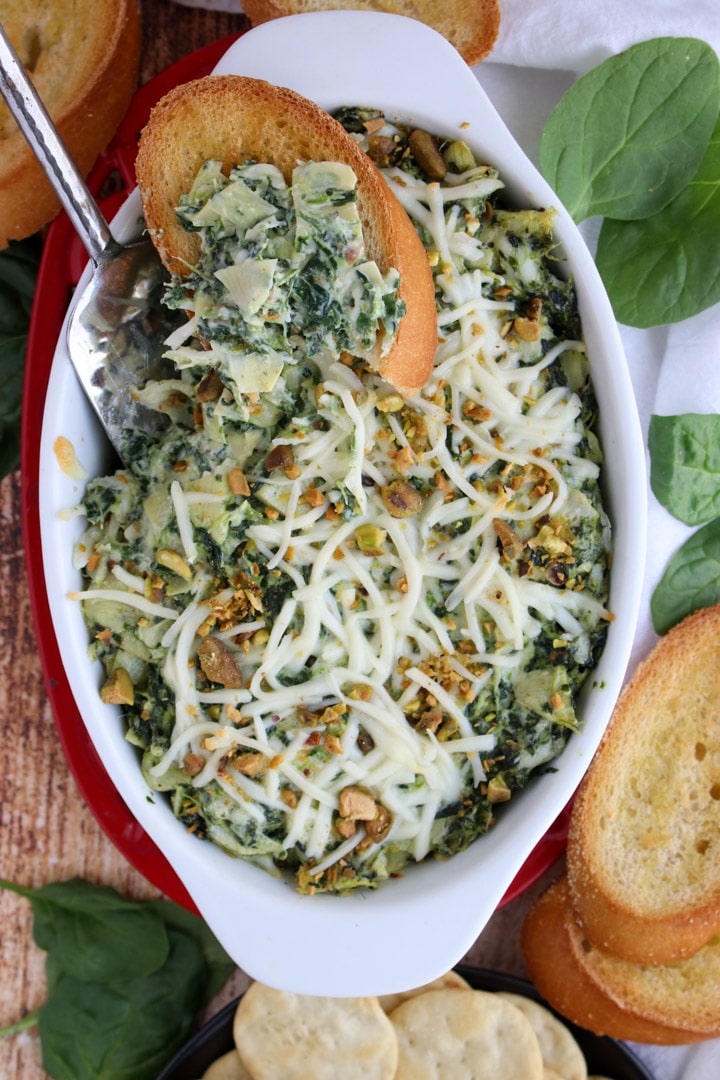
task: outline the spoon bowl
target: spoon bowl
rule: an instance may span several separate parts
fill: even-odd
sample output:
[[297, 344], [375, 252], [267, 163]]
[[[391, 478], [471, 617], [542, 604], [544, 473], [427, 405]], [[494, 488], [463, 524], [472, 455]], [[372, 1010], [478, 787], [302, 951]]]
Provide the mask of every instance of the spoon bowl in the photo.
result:
[[78, 168], [68, 152], [4, 30], [0, 24], [0, 92], [46, 174], [95, 266], [86, 286], [74, 297], [66, 342], [68, 357], [107, 437], [122, 461], [125, 433], [136, 428], [152, 433], [167, 419], [134, 399], [133, 390], [150, 379], [168, 377], [173, 367], [163, 357], [163, 342], [179, 321], [179, 316], [163, 307], [160, 300], [169, 276], [149, 238], [123, 245], [116, 242]]
[[133, 390], [150, 379], [170, 377], [173, 371], [171, 363], [163, 358], [163, 342], [175, 323], [174, 319], [162, 317], [161, 299], [167, 276], [150, 241], [142, 240], [124, 247], [119, 246], [98, 260], [90, 280], [75, 301], [67, 329], [67, 351], [80, 382], [120, 460], [125, 460], [124, 445], [128, 431], [140, 429], [151, 435], [169, 422], [167, 417], [146, 407], [133, 396]]

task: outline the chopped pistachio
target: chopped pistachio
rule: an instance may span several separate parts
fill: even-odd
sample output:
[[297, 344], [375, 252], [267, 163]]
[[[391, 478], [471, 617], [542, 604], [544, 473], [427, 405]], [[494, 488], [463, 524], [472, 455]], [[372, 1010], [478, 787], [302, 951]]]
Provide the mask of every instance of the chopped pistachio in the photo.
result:
[[511, 797], [511, 791], [502, 775], [497, 775], [488, 782], [487, 798], [491, 804], [508, 801]]
[[447, 166], [445, 160], [439, 150], [433, 137], [427, 132], [416, 128], [409, 137], [408, 144], [418, 166], [423, 169], [431, 180], [443, 180], [447, 173]]
[[134, 688], [129, 674], [122, 666], [113, 670], [100, 691], [100, 697], [103, 702], [109, 704], [130, 705], [134, 704]]
[[294, 464], [294, 456], [292, 448], [286, 444], [281, 443], [274, 446], [267, 454], [265, 460], [265, 465], [266, 471], [270, 472], [280, 468], [286, 469]]
[[405, 518], [416, 515], [423, 507], [423, 500], [421, 495], [411, 483], [403, 480], [395, 480], [381, 489], [381, 496], [384, 506], [393, 518]]
[[399, 411], [404, 406], [404, 400], [400, 394], [393, 393], [387, 395], [383, 398], [379, 399], [376, 406], [379, 411], [385, 413], [393, 413]]
[[244, 473], [239, 467], [233, 467], [228, 474], [228, 480], [230, 488], [233, 494], [246, 497], [251, 494], [249, 485]]
[[178, 553], [171, 549], [160, 549], [157, 553], [156, 559], [158, 563], [186, 580], [190, 580], [193, 575], [193, 571], [185, 559]]
[[461, 140], [453, 140], [444, 148], [443, 153], [444, 158], [448, 166], [455, 168], [459, 174], [475, 167], [475, 161], [473, 153], [465, 142]]
[[198, 385], [196, 393], [198, 401], [203, 402], [208, 402], [218, 400], [223, 392], [224, 385], [219, 375], [215, 370], [211, 370], [203, 377]]
[[354, 533], [355, 538], [358, 548], [362, 554], [370, 556], [378, 556], [383, 554], [383, 546], [388, 534], [380, 527], [367, 523], [358, 527]]
[[222, 639], [214, 637], [206, 637], [198, 647], [197, 653], [200, 666], [208, 679], [227, 688], [240, 688], [242, 684], [242, 676], [233, 652]]
[[541, 335], [541, 327], [537, 319], [518, 317], [513, 322], [512, 327], [517, 337], [525, 341], [537, 341]]

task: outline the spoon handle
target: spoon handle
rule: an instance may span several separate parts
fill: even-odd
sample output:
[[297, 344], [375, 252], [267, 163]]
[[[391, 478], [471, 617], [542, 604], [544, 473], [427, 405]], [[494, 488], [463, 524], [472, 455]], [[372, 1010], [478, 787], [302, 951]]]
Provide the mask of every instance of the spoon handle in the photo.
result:
[[69, 154], [2, 26], [0, 24], [0, 91], [17, 123], [46, 174], [92, 260], [98, 264], [109, 245], [114, 243], [110, 230], [77, 166]]

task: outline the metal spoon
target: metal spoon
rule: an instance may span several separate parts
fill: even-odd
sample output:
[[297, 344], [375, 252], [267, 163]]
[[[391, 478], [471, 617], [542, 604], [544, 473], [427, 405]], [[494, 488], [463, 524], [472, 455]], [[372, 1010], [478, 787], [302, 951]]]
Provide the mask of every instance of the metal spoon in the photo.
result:
[[0, 92], [44, 170], [95, 266], [89, 283], [75, 296], [67, 331], [67, 350], [77, 376], [115, 450], [123, 461], [126, 433], [139, 428], [150, 433], [168, 422], [167, 418], [132, 399], [131, 389], [143, 385], [148, 378], [167, 377], [174, 369], [162, 356], [164, 340], [179, 320], [159, 302], [168, 276], [152, 243], [146, 239], [123, 246], [116, 242], [80, 172], [68, 152], [17, 55], [0, 24]]

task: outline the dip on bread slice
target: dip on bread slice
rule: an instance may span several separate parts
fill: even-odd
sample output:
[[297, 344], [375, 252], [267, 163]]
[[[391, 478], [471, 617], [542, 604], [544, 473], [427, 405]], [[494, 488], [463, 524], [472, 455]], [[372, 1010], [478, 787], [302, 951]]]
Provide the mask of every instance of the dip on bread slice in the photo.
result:
[[157, 104], [141, 136], [136, 170], [147, 227], [163, 261], [174, 276], [185, 277], [200, 255], [198, 234], [185, 229], [176, 212], [182, 197], [190, 191], [200, 169], [209, 160], [221, 161], [223, 172], [249, 161], [268, 163], [279, 169], [288, 184], [298, 163], [331, 162], [351, 167], [357, 181], [357, 204], [367, 259], [374, 261], [382, 275], [393, 269], [399, 275], [398, 298], [405, 308], [391, 342], [384, 341], [381, 326], [373, 350], [363, 358], [369, 367], [407, 396], [422, 388], [432, 369], [437, 343], [437, 328], [433, 281], [426, 253], [414, 226], [379, 171], [340, 124], [317, 105], [293, 91], [260, 80], [230, 75], [206, 77], [177, 87]]

